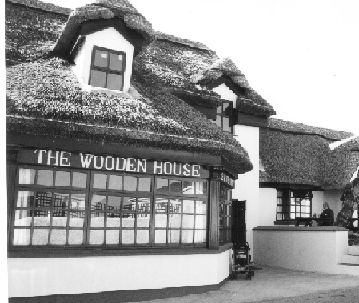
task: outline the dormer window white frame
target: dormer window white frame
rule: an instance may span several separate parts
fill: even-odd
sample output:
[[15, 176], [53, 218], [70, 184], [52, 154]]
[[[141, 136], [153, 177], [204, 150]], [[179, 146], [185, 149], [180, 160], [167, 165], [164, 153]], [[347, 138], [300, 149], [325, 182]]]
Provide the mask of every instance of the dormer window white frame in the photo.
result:
[[89, 85], [95, 87], [99, 87], [106, 88], [112, 90], [122, 91], [124, 86], [124, 75], [126, 71], [126, 53], [121, 51], [117, 51], [102, 47], [94, 46], [92, 53], [91, 59], [91, 63], [89, 81]]

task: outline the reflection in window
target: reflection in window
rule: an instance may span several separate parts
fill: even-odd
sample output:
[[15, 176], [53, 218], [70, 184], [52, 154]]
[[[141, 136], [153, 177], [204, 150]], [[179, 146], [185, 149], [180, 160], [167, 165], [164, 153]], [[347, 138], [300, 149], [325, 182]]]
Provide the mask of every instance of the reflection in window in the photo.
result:
[[37, 246], [92, 245], [96, 246], [109, 245], [139, 245], [204, 244], [207, 240], [207, 213], [208, 185], [206, 180], [181, 178], [159, 178], [152, 176], [95, 171], [75, 171], [68, 168], [64, 169], [58, 168], [47, 169], [39, 168], [19, 168], [19, 173], [12, 231], [13, 236], [12, 243], [19, 246]]
[[277, 221], [294, 220], [298, 217], [310, 217], [311, 215], [312, 196], [312, 192], [308, 190], [297, 190], [281, 189], [277, 189]]

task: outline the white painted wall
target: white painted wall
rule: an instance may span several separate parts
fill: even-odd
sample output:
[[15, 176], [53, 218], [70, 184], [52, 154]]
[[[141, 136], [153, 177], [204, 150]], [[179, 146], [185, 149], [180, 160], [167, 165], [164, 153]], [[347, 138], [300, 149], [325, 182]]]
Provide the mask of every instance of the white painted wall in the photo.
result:
[[255, 127], [240, 125], [234, 125], [234, 134], [236, 139], [248, 153], [253, 166], [253, 170], [244, 174], [238, 176], [235, 184], [235, 188], [232, 192], [232, 198], [240, 200], [246, 200], [246, 226], [247, 230], [246, 237], [254, 257], [255, 253], [253, 247], [253, 235], [252, 228], [258, 225], [259, 215], [261, 208], [259, 197], [259, 128]]
[[[336, 274], [343, 273], [349, 273], [348, 271], [343, 271], [343, 266], [339, 265], [340, 260], [348, 251], [348, 231], [343, 228], [327, 227], [289, 227], [278, 226], [274, 227], [266, 227], [261, 230], [254, 230], [254, 248], [256, 252], [256, 263], [264, 265], [287, 268], [296, 270], [311, 271]], [[359, 275], [359, 268], [355, 268], [350, 273]]]
[[258, 225], [263, 226], [273, 226], [276, 219], [277, 197], [277, 190], [273, 188], [260, 188], [259, 191], [259, 204], [260, 202], [258, 217], [259, 215], [258, 221]]
[[324, 196], [324, 192], [322, 191], [312, 191], [313, 196], [312, 201], [312, 214], [316, 214], [318, 216], [322, 213], [323, 209]]
[[228, 86], [223, 83], [222, 84], [212, 89], [215, 92], [220, 95], [222, 99], [226, 100], [231, 101], [235, 104], [236, 100], [237, 100], [237, 96]]
[[109, 49], [118, 51], [122, 51], [126, 53], [126, 70], [124, 76], [124, 83], [123, 92], [127, 92], [130, 87], [130, 80], [132, 72], [132, 67], [134, 50], [134, 46], [128, 41], [117, 31], [112, 27], [110, 27], [88, 35], [87, 34], [85, 42], [79, 51], [75, 59], [75, 64], [73, 67], [73, 71], [77, 77], [82, 86], [84, 90], [108, 90], [108, 89], [89, 86], [89, 80], [91, 61], [92, 52], [94, 46], [104, 47]]
[[99, 257], [57, 258], [8, 258], [8, 275], [9, 297], [25, 297], [42, 296], [54, 294], [70, 294], [95, 293], [104, 291], [150, 289], [159, 289], [168, 287], [197, 286], [218, 284], [229, 276], [231, 249], [218, 254], [168, 255], [107, 256]]
[[325, 191], [324, 192], [324, 201], [328, 202], [330, 208], [333, 210], [334, 214], [334, 219], [336, 219], [337, 215], [341, 209], [342, 205], [342, 201], [340, 199], [341, 195], [341, 191], [339, 190], [327, 190]]

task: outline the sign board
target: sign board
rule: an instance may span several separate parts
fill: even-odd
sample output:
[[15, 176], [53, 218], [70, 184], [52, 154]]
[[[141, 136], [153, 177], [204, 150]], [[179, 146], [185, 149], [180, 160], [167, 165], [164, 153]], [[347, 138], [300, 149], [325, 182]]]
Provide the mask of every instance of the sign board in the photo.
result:
[[18, 163], [36, 164], [48, 166], [75, 168], [112, 171], [125, 172], [144, 173], [158, 175], [171, 175], [183, 177], [188, 177], [209, 178], [209, 171], [198, 164], [193, 164], [168, 161], [156, 161], [144, 159], [130, 158], [125, 158], [108, 155], [97, 155], [86, 153], [73, 153], [65, 151], [41, 149], [35, 150], [21, 150], [18, 155]]

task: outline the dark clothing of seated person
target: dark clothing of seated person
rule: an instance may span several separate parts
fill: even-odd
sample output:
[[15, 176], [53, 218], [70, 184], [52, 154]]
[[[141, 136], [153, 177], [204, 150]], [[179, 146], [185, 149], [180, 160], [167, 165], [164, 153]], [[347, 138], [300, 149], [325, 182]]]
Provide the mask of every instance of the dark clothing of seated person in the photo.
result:
[[333, 226], [334, 220], [334, 215], [333, 211], [329, 208], [329, 206], [327, 202], [326, 201], [323, 205], [323, 212], [321, 213], [319, 218], [321, 219], [318, 223], [319, 226]]

